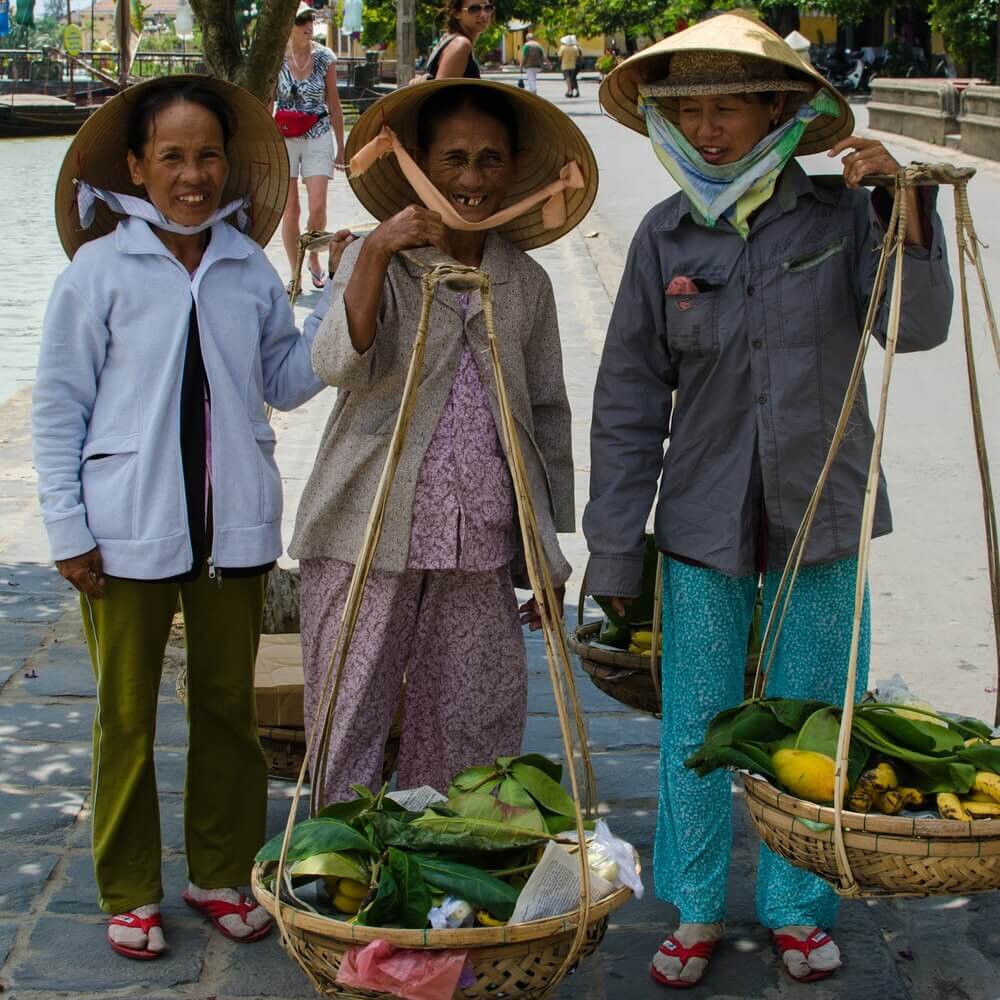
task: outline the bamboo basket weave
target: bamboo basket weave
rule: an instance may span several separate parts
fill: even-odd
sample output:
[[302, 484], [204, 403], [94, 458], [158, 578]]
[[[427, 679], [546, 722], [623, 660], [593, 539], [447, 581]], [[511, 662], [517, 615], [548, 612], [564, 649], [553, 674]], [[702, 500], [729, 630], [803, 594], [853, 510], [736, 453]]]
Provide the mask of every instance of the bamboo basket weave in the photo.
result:
[[[456, 289], [480, 292], [500, 416], [500, 434], [511, 473], [526, 568], [540, 614], [549, 675], [555, 699], [575, 815], [578, 843], [585, 843], [584, 815], [590, 816], [594, 800], [594, 779], [582, 712], [576, 692], [560, 608], [537, 523], [518, 429], [505, 386], [495, 329], [489, 275], [427, 249], [402, 253], [424, 269], [422, 309], [399, 411], [345, 604], [337, 640], [331, 655], [318, 704], [323, 706], [316, 732], [310, 734], [316, 745], [311, 807], [314, 812], [321, 808], [330, 738], [347, 655], [358, 622], [365, 586], [373, 564], [388, 502], [415, 402], [435, 292], [441, 283]], [[283, 945], [322, 995], [344, 998], [365, 998], [385, 995], [341, 986], [335, 979], [346, 950], [379, 938], [401, 948], [469, 950], [476, 978], [474, 985], [456, 992], [456, 997], [525, 998], [544, 1000], [577, 962], [597, 948], [605, 933], [610, 912], [631, 897], [629, 889], [620, 889], [600, 901], [592, 900], [587, 851], [577, 851], [580, 868], [580, 902], [578, 910], [553, 919], [500, 927], [435, 931], [360, 927], [313, 911], [295, 895], [285, 865], [307, 769], [303, 764], [291, 802], [279, 861], [255, 865], [250, 880], [255, 897], [275, 919]], [[300, 260], [307, 241], [321, 244], [330, 234], [308, 233], [300, 244]]]
[[[760, 776], [744, 776], [746, 799], [752, 822], [767, 845], [793, 865], [815, 872], [844, 897], [953, 895], [1000, 889], [1000, 818], [969, 822], [859, 814], [843, 810], [847, 790], [848, 754], [853, 717], [862, 608], [866, 582], [889, 387], [900, 324], [903, 280], [903, 244], [907, 221], [907, 191], [916, 186], [944, 184], [954, 186], [959, 256], [959, 273], [967, 373], [986, 531], [988, 570], [998, 668], [1000, 675], [1000, 552], [973, 347], [965, 262], [972, 261], [979, 277], [995, 355], [1000, 368], [1000, 336], [990, 300], [968, 202], [967, 185], [975, 170], [944, 165], [911, 164], [892, 178], [872, 178], [865, 182], [894, 183], [896, 193], [852, 376], [824, 466], [789, 555], [765, 631], [753, 692], [762, 695], [819, 499], [848, 424], [862, 380], [863, 364], [881, 306], [891, 259], [894, 272], [890, 302], [880, 400], [861, 523], [851, 648], [837, 753], [834, 806], [825, 808], [782, 792]], [[994, 720], [1000, 725], [1000, 694]]]

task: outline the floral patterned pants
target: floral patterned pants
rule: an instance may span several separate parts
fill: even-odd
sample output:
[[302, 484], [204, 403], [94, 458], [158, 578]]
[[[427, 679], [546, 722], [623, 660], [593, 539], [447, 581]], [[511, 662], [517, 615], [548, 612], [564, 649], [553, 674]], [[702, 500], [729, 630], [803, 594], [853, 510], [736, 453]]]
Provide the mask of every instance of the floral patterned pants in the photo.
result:
[[[429, 785], [445, 792], [453, 775], [464, 767], [519, 753], [526, 716], [527, 688], [526, 656], [509, 566], [481, 572], [408, 570], [400, 574], [372, 571], [368, 581], [333, 720], [323, 802], [350, 799], [352, 783], [379, 790], [384, 746], [406, 678], [404, 717], [396, 781], [398, 789]], [[305, 723], [309, 739], [323, 718], [319, 705], [354, 566], [332, 559], [301, 560], [301, 629], [305, 683]]]
[[[710, 923], [724, 920], [732, 834], [731, 774], [721, 770], [701, 779], [682, 762], [702, 743], [708, 722], [719, 712], [743, 701], [745, 658], [756, 588], [756, 577], [730, 578], [716, 571], [665, 558], [663, 570], [663, 701], [659, 807], [654, 856], [656, 895], [679, 908], [681, 922]], [[800, 570], [768, 680], [767, 695], [842, 703], [849, 655], [857, 562], [854, 557]], [[815, 875], [791, 865], [762, 845], [757, 870], [756, 907], [761, 924], [772, 929], [793, 924], [830, 928], [836, 916], [838, 900], [832, 889]], [[866, 690], [870, 651], [870, 611], [866, 587], [859, 651], [856, 695]], [[765, 576], [763, 620], [767, 619], [781, 573]]]

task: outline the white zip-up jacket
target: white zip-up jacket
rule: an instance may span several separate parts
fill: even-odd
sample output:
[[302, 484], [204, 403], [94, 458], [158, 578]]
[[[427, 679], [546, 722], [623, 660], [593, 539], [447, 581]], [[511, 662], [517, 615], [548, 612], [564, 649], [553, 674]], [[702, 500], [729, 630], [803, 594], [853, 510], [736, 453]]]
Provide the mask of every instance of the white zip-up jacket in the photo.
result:
[[266, 417], [266, 403], [283, 411], [300, 405], [325, 386], [311, 371], [311, 337], [300, 336], [279, 277], [259, 246], [226, 223], [215, 224], [200, 266], [192, 277], [143, 220], [129, 217], [108, 235], [85, 244], [56, 282], [45, 315], [37, 378], [33, 392], [33, 443], [42, 512], [54, 560], [67, 559], [98, 547], [109, 575], [156, 580], [188, 572], [192, 561], [180, 442], [180, 399], [191, 306], [196, 306], [203, 359], [211, 397], [213, 532], [209, 565], [232, 568], [265, 565], [281, 555], [282, 482], [274, 459], [275, 435]]

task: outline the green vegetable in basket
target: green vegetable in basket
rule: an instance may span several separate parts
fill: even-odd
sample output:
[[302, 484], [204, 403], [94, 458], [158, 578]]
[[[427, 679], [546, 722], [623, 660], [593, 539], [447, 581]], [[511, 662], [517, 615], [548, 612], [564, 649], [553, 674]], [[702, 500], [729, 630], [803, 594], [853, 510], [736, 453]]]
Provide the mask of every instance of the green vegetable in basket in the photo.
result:
[[624, 625], [616, 625], [607, 618], [598, 636], [598, 642], [622, 650], [627, 650], [631, 642], [631, 629]]
[[632, 625], [647, 625], [651, 623], [654, 611], [658, 552], [653, 534], [646, 534], [645, 539], [641, 591], [639, 596], [626, 602], [626, 617], [617, 614], [609, 601], [600, 596], [595, 596], [596, 601], [612, 624], [621, 627]]

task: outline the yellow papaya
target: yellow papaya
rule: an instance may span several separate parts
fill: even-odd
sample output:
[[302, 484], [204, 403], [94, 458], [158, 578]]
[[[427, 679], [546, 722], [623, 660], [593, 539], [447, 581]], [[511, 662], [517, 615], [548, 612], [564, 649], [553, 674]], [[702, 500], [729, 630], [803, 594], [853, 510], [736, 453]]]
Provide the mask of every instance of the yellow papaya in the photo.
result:
[[834, 796], [834, 785], [836, 765], [832, 758], [814, 751], [805, 751], [783, 748], [774, 752], [771, 758], [779, 783], [792, 794], [804, 799], [820, 804], [832, 803]]

